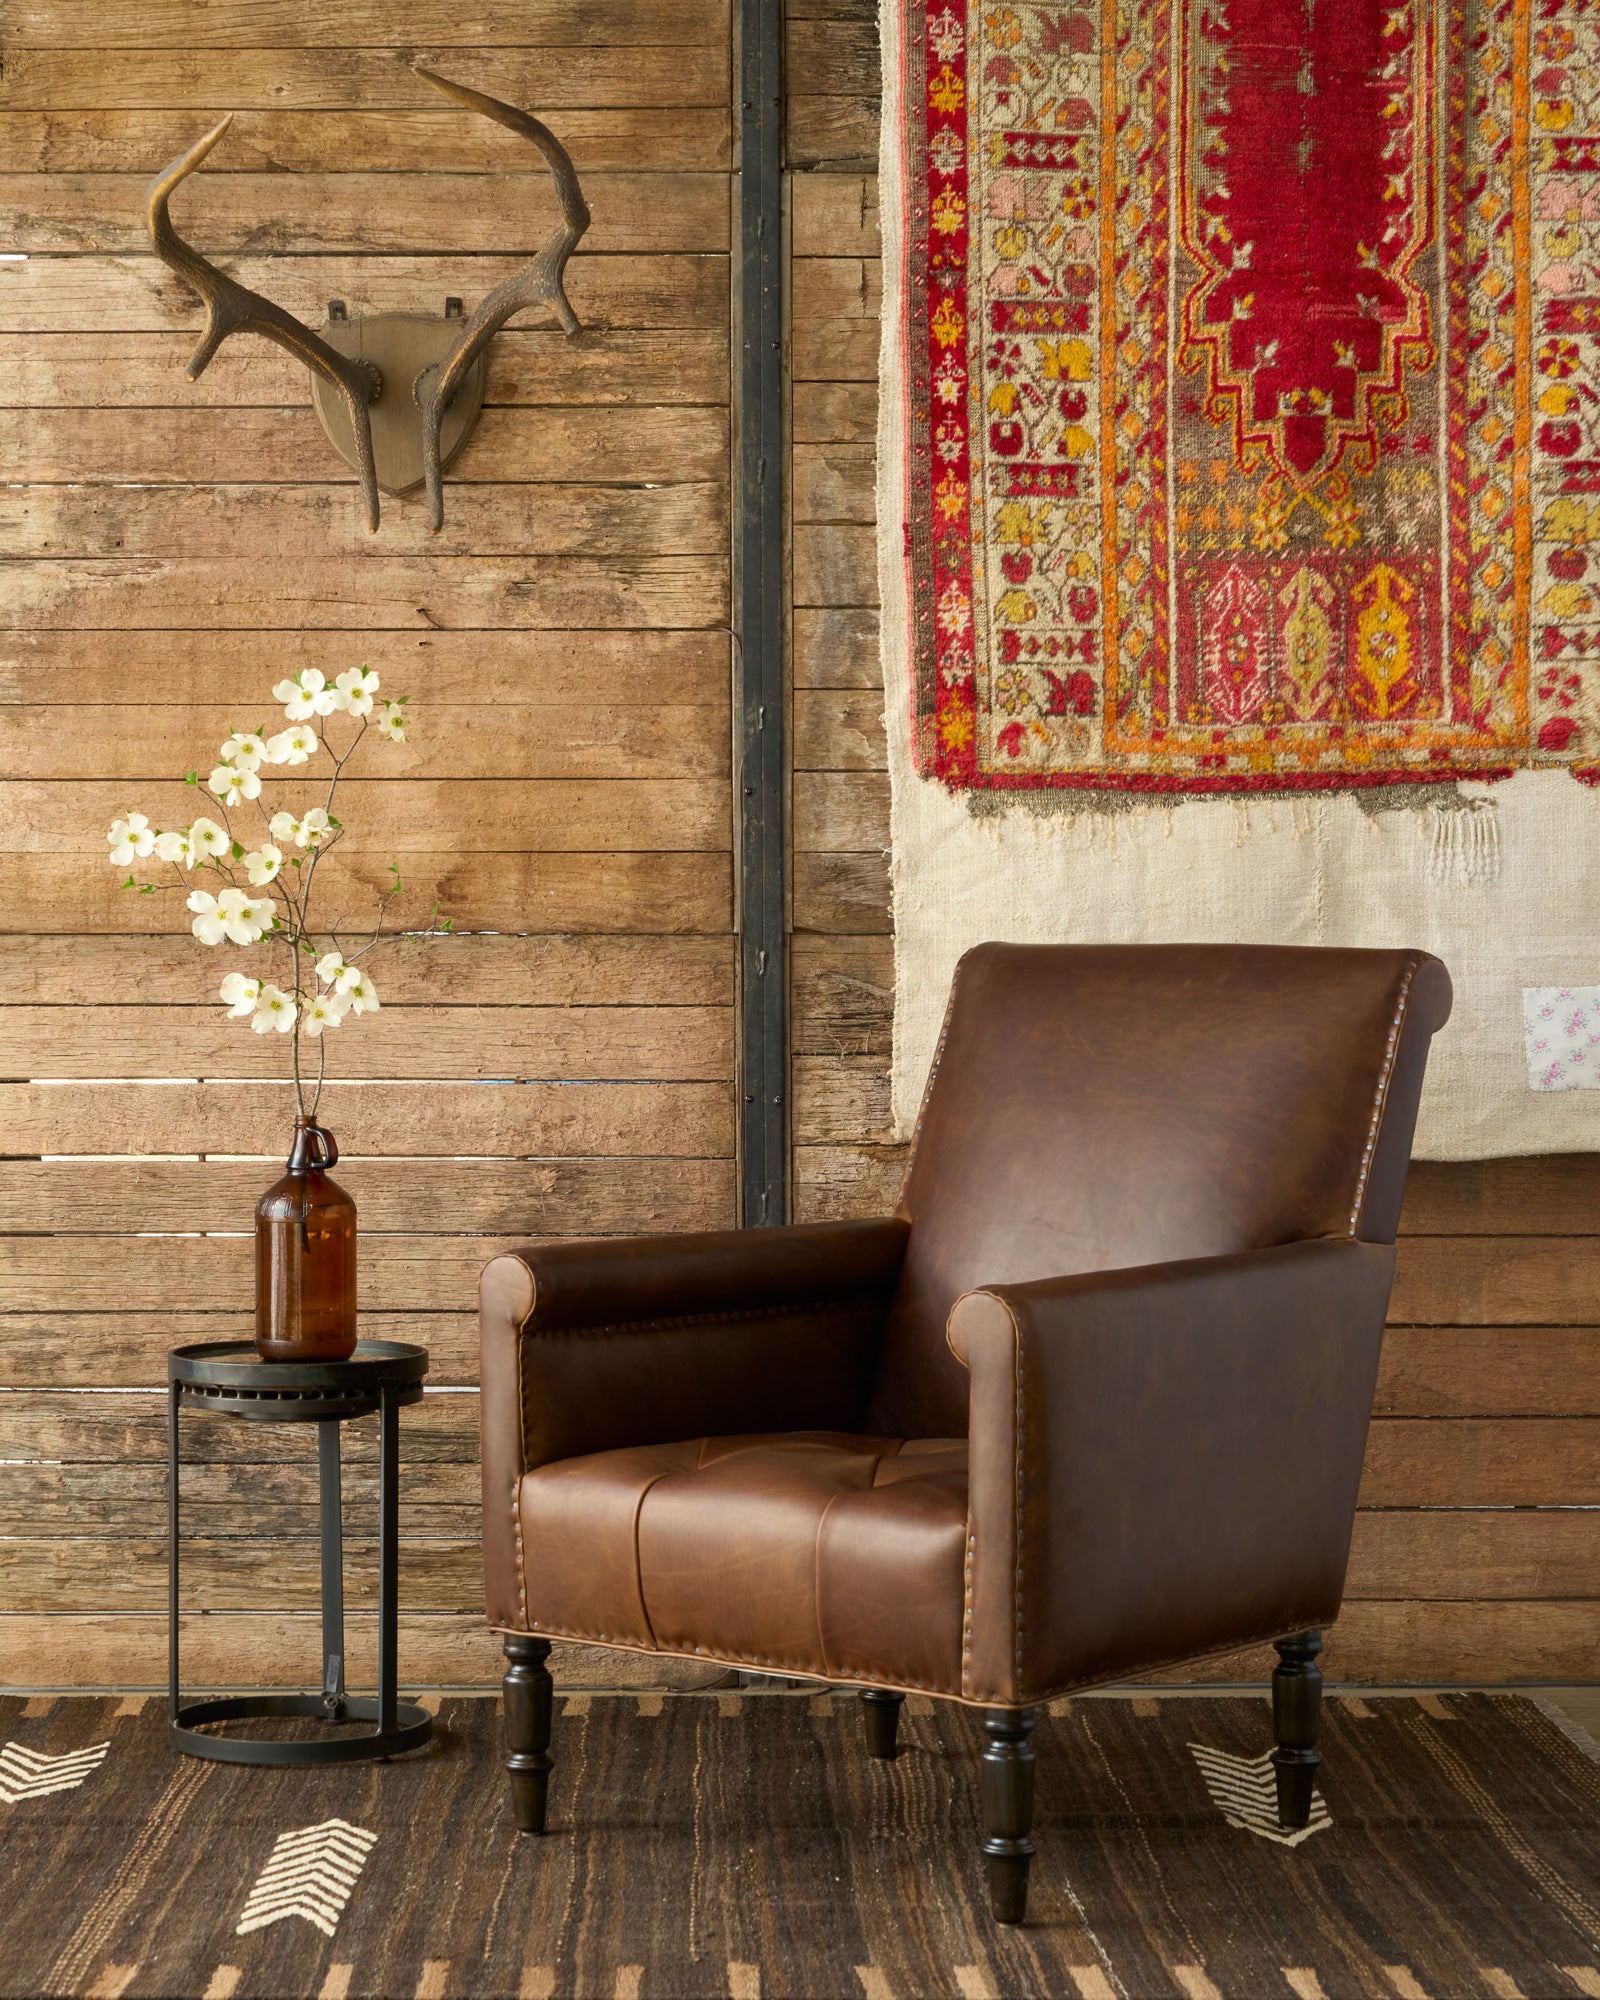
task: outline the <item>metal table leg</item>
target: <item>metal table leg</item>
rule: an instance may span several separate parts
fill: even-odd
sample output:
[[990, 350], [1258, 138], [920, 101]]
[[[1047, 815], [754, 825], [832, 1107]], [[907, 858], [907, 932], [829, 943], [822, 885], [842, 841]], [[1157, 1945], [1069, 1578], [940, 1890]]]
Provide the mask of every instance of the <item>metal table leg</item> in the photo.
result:
[[385, 1385], [381, 1391], [380, 1422], [379, 1618], [378, 1651], [379, 1736], [388, 1736], [396, 1728], [397, 1680], [398, 1518], [399, 1393], [392, 1385]]
[[335, 1419], [319, 1423], [319, 1476], [323, 1676], [323, 1705], [330, 1721], [342, 1720], [346, 1715], [340, 1422]]
[[168, 1606], [169, 1628], [168, 1658], [169, 1672], [169, 1723], [176, 1723], [180, 1704], [179, 1565], [180, 1511], [179, 1480], [179, 1412], [182, 1387], [174, 1382], [169, 1388], [168, 1433]]

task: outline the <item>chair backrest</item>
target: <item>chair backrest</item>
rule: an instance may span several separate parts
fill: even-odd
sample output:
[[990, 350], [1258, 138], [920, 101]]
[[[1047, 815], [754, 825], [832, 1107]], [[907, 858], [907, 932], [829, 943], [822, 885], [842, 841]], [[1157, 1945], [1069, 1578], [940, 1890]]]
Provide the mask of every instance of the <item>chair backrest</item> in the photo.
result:
[[1443, 964], [1423, 952], [1231, 946], [1027, 946], [983, 944], [959, 962], [897, 1209], [912, 1225], [906, 1263], [890, 1316], [867, 1423], [873, 1431], [906, 1437], [965, 1434], [968, 1378], [945, 1344], [946, 1319], [956, 1298], [977, 1287], [1232, 1253], [1296, 1240], [1345, 1236], [1394, 1241], [1429, 1038], [1448, 1018], [1452, 988]]

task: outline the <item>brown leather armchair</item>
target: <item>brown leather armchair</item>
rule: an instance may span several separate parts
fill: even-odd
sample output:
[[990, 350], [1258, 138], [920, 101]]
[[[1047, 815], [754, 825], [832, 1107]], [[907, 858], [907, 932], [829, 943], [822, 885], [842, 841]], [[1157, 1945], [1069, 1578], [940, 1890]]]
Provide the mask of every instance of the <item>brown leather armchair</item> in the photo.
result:
[[871, 1753], [892, 1757], [899, 1704], [911, 1689], [984, 1711], [984, 1846], [996, 1918], [1022, 1919], [1030, 1855], [1032, 1707], [1052, 1696], [1266, 1640], [1278, 1641], [1274, 1710], [1280, 1818], [1306, 1824], [1315, 1774], [1319, 1633], [1340, 1606], [1417, 1103], [1430, 1039], [1450, 1012], [1446, 968], [1421, 952], [1232, 947], [1028, 947], [985, 944], [960, 961], [896, 1213], [875, 1221], [535, 1246], [491, 1261], [482, 1282], [482, 1453], [487, 1615], [507, 1637], [506, 1709], [516, 1824], [542, 1832], [551, 1762], [551, 1637], [861, 1686]]

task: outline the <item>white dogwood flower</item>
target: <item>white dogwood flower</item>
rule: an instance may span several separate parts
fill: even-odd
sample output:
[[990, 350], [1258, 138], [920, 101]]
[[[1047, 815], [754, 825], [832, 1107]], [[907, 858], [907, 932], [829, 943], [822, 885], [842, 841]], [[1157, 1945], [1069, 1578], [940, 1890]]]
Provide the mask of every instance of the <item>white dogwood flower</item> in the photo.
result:
[[261, 982], [237, 972], [228, 974], [221, 983], [220, 997], [230, 1010], [230, 1019], [248, 1019], [255, 1013], [261, 989]]
[[207, 892], [196, 890], [187, 898], [187, 908], [195, 914], [191, 928], [194, 935], [207, 946], [215, 946], [221, 943], [227, 935], [227, 926], [220, 913], [217, 898]]
[[371, 714], [374, 704], [374, 697], [380, 685], [379, 674], [364, 668], [352, 668], [340, 673], [336, 679], [336, 688], [345, 695], [348, 712], [359, 717]]
[[403, 706], [400, 702], [386, 700], [376, 723], [381, 734], [393, 741], [402, 742], [406, 741], [406, 719]]
[[314, 730], [303, 723], [296, 723], [268, 738], [265, 746], [267, 763], [293, 766], [304, 764], [319, 748], [319, 740]]
[[275, 845], [266, 842], [260, 849], [248, 852], [243, 858], [250, 885], [257, 887], [267, 886], [277, 877], [282, 865], [282, 851]]
[[155, 854], [160, 860], [192, 869], [196, 858], [193, 843], [188, 831], [171, 831], [158, 834], [155, 843]]
[[230, 854], [232, 845], [230, 835], [213, 820], [202, 816], [194, 821], [188, 830], [188, 836], [196, 860], [213, 859]]
[[304, 1001], [301, 1012], [301, 1026], [309, 1036], [320, 1036], [324, 1029], [340, 1025], [349, 1003], [339, 994], [328, 993], [314, 996]]
[[379, 1001], [375, 986], [369, 974], [360, 969], [346, 968], [356, 972], [355, 983], [345, 990], [350, 1008], [356, 1015], [379, 1011]]
[[134, 860], [148, 857], [155, 848], [156, 835], [145, 815], [132, 813], [114, 820], [107, 834], [110, 850], [109, 859], [112, 866], [126, 866]]
[[273, 688], [273, 697], [283, 703], [287, 719], [291, 722], [308, 720], [313, 716], [325, 716], [348, 707], [348, 696], [341, 689], [329, 686], [321, 670], [314, 668], [301, 669], [294, 678], [282, 681]]
[[315, 848], [330, 838], [333, 831], [328, 813], [323, 807], [313, 807], [298, 821], [294, 838], [297, 846]]
[[208, 787], [226, 807], [236, 806], [243, 801], [259, 797], [262, 789], [261, 777], [254, 768], [237, 767], [229, 764], [219, 764], [213, 771], [208, 781]]
[[336, 950], [325, 954], [318, 962], [315, 969], [319, 978], [340, 993], [346, 993], [359, 983], [361, 975], [359, 969], [346, 963], [341, 953]]
[[292, 814], [285, 810], [281, 810], [273, 815], [269, 823], [269, 830], [275, 843], [293, 843], [298, 823]]
[[234, 730], [219, 749], [219, 760], [223, 763], [232, 763], [240, 769], [254, 771], [267, 757], [266, 745], [260, 735], [251, 731]]
[[260, 987], [250, 1025], [255, 1033], [277, 1032], [288, 1033], [294, 1025], [295, 1009], [292, 997], [274, 985], [266, 984]]
[[230, 888], [215, 897], [204, 891], [191, 892], [186, 905], [196, 915], [191, 930], [204, 943], [214, 946], [226, 938], [239, 945], [254, 944], [273, 925], [274, 913], [270, 900], [249, 898], [242, 890]]

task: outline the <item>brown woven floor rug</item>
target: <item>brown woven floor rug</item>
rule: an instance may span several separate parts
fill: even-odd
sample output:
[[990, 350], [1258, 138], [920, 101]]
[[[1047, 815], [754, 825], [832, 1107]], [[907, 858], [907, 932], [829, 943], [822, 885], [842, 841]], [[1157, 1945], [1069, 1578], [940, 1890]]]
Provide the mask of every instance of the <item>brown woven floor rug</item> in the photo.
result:
[[510, 1830], [492, 1699], [445, 1699], [435, 1748], [394, 1765], [311, 1772], [231, 1768], [171, 1755], [159, 1700], [0, 1700], [0, 1989], [6, 1996], [246, 1996], [639, 2000], [1048, 1996], [1177, 2000], [1449, 2000], [1600, 1996], [1600, 1768], [1529, 1700], [1480, 1696], [1328, 1702], [1326, 1808], [1293, 1846], [1257, 1829], [1267, 1708], [1249, 1698], [1078, 1700], [1041, 1719], [1032, 1923], [1003, 1933], [988, 1920], [975, 1845], [975, 1722], [957, 1709], [913, 1703], [894, 1766], [866, 1758], [853, 1697], [717, 1694], [561, 1698], [551, 1837], [517, 1840]]

